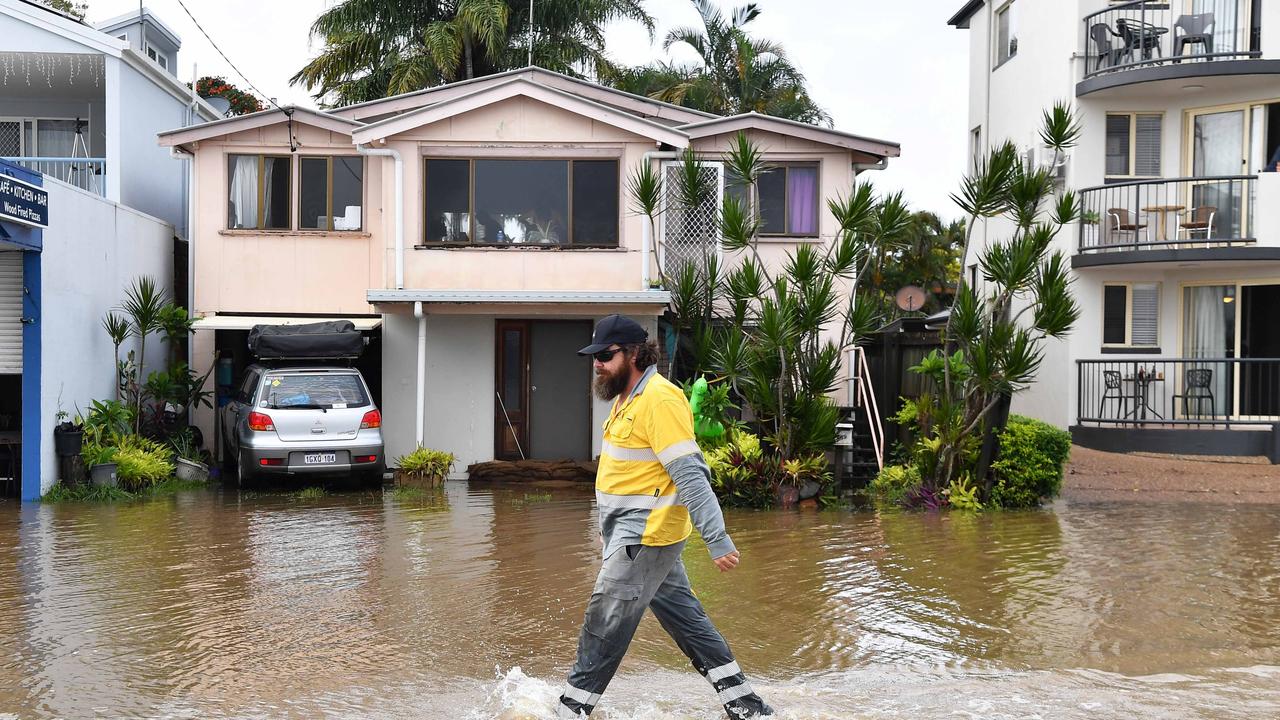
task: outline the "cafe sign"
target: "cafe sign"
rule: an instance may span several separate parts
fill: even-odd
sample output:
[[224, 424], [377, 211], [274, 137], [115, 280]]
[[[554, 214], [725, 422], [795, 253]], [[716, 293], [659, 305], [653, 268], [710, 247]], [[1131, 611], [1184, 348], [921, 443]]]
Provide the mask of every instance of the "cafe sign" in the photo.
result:
[[0, 174], [0, 221], [10, 221], [39, 228], [48, 228], [48, 192], [42, 188], [7, 175]]

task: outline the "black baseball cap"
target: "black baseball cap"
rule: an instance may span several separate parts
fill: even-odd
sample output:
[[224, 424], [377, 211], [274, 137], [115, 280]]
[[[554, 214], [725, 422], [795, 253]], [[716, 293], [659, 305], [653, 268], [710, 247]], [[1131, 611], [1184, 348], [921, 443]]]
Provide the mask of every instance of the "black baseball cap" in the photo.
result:
[[642, 344], [648, 340], [648, 333], [639, 324], [627, 317], [618, 314], [614, 314], [606, 317], [597, 324], [594, 331], [591, 344], [578, 351], [577, 355], [591, 355], [607, 349], [612, 345]]

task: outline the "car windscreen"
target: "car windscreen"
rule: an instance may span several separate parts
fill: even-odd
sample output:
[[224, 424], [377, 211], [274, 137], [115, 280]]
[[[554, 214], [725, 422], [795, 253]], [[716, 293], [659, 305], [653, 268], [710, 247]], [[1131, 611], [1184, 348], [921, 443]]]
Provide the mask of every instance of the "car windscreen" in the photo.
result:
[[291, 409], [360, 407], [369, 403], [363, 384], [358, 376], [350, 374], [326, 374], [296, 374], [268, 376], [262, 390], [260, 406], [275, 409]]

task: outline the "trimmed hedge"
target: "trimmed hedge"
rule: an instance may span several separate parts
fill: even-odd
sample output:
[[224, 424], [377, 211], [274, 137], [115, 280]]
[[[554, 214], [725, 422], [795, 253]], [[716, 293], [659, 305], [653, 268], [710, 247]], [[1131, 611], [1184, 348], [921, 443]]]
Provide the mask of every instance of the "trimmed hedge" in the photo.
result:
[[1009, 509], [1038, 507], [1043, 499], [1055, 497], [1060, 491], [1064, 468], [1071, 449], [1070, 433], [1038, 420], [1017, 415], [1010, 417], [1007, 427], [999, 436], [999, 457], [992, 465], [995, 481], [991, 491], [990, 503]]

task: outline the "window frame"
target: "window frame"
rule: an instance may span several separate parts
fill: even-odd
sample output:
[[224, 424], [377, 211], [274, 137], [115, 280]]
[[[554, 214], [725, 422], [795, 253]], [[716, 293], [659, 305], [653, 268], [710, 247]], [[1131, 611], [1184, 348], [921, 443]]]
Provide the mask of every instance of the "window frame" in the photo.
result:
[[[497, 248], [581, 250], [619, 249], [623, 247], [622, 217], [625, 210], [625, 199], [619, 194], [617, 220], [617, 242], [612, 244], [598, 243], [574, 243], [574, 231], [573, 193], [574, 187], [574, 162], [614, 162], [618, 168], [615, 178], [615, 192], [622, 193], [623, 158], [617, 155], [595, 156], [550, 155], [545, 156], [481, 155], [458, 156], [431, 154], [422, 156], [422, 191], [421, 196], [422, 228], [418, 248]], [[566, 242], [550, 245], [489, 241], [475, 242], [476, 208], [476, 162], [492, 160], [509, 161], [561, 161], [566, 163], [567, 223]], [[468, 210], [467, 241], [430, 241], [427, 236], [429, 221], [427, 207], [430, 184], [428, 165], [432, 161], [466, 161], [468, 165]]]
[[[1101, 323], [1099, 328], [1103, 341], [1101, 345], [1104, 351], [1159, 352], [1161, 347], [1161, 314], [1160, 301], [1162, 297], [1162, 283], [1158, 281], [1104, 281], [1102, 285]], [[1154, 285], [1157, 300], [1155, 319], [1156, 337], [1153, 343], [1136, 344], [1133, 340], [1134, 300], [1134, 286], [1147, 286]], [[1125, 337], [1123, 343], [1105, 343], [1106, 292], [1109, 287], [1125, 287], [1125, 306], [1124, 310], [1125, 326]]]
[[[993, 35], [993, 70], [998, 69], [1018, 55], [1016, 27], [1014, 25], [1017, 17], [1011, 14], [1014, 10], [1014, 6], [1017, 0], [1009, 0], [997, 9], [994, 14]], [[1008, 18], [1010, 39], [1014, 41], [1012, 51], [1002, 58], [1002, 53], [1009, 50], [1008, 41], [1001, 42], [1000, 33], [1000, 24], [1003, 18]]]
[[[793, 238], [816, 239], [821, 237], [822, 207], [822, 160], [799, 160], [771, 161], [765, 158], [765, 171], [784, 170], [783, 183], [784, 194], [783, 201], [784, 214], [782, 220], [783, 232], [759, 232], [759, 237], [772, 239]], [[790, 226], [790, 212], [788, 172], [791, 167], [813, 168], [815, 172], [816, 182], [814, 205], [815, 228], [812, 233], [795, 233], [787, 230]], [[729, 170], [725, 167], [725, 193], [727, 197], [729, 186]], [[763, 200], [759, 196], [759, 179], [756, 181], [756, 191], [759, 204], [763, 206]], [[734, 183], [738, 187], [745, 187], [744, 183]]]
[[[1104, 144], [1103, 149], [1104, 183], [1116, 183], [1164, 178], [1164, 169], [1165, 113], [1161, 111], [1107, 111], [1104, 116]], [[1158, 117], [1160, 129], [1158, 157], [1160, 164], [1159, 173], [1152, 175], [1136, 175], [1138, 142], [1137, 131], [1137, 124], [1139, 116]], [[1126, 117], [1128, 121], [1128, 151], [1127, 164], [1128, 174], [1110, 174], [1106, 172], [1106, 143], [1107, 139], [1106, 122], [1110, 117]]]
[[[298, 155], [297, 172], [296, 214], [297, 218], [297, 231], [303, 232], [364, 233], [364, 220], [366, 216], [365, 179], [367, 172], [367, 163], [363, 155], [341, 154], [318, 155], [314, 154]], [[360, 190], [361, 214], [359, 228], [338, 230], [334, 229], [333, 200], [333, 184], [334, 158], [359, 158], [361, 169]], [[325, 201], [325, 211], [328, 228], [303, 228], [302, 224], [303, 186], [302, 165], [305, 160], [326, 160]]]
[[[231, 158], [238, 156], [256, 157], [258, 161], [256, 178], [258, 203], [256, 225], [251, 228], [242, 228], [232, 227], [230, 212], [224, 217], [225, 230], [236, 232], [271, 233], [288, 233], [297, 231], [294, 215], [295, 176], [296, 170], [292, 155], [275, 153], [252, 153], [226, 152], [224, 167], [227, 173], [224, 185], [224, 194], [229, 200], [232, 177], [230, 162]], [[263, 228], [266, 211], [264, 179], [266, 158], [283, 158], [289, 162], [289, 170], [287, 174], [289, 182], [288, 192], [290, 199], [287, 205], [289, 214], [288, 221], [285, 228]]]

